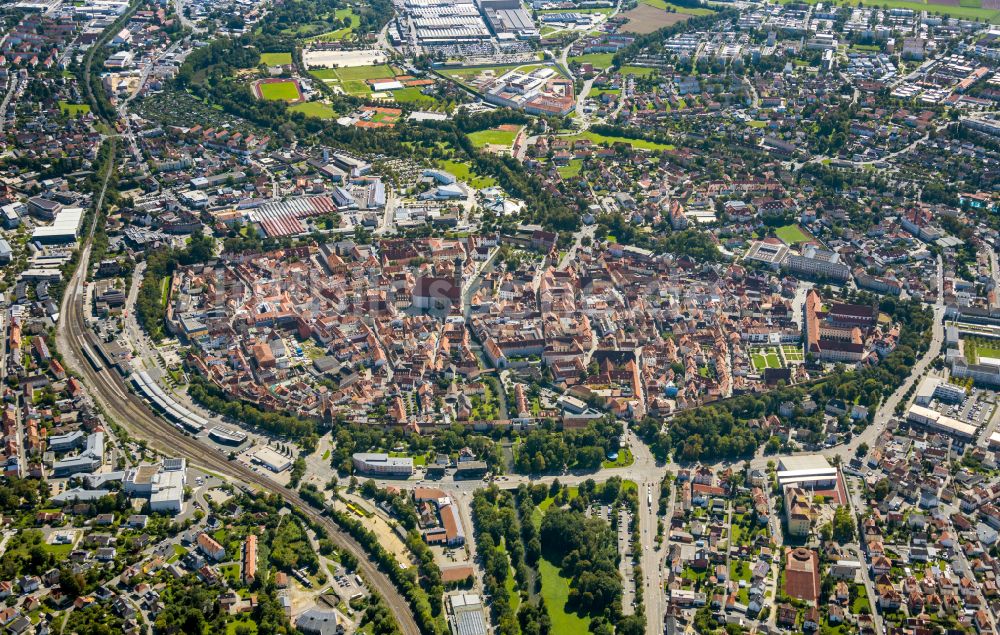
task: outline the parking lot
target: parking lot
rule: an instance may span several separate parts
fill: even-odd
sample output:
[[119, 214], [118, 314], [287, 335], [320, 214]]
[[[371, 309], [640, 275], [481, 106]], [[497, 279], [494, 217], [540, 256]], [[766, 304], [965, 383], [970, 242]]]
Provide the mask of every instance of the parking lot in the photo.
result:
[[996, 397], [995, 393], [977, 388], [972, 388], [965, 400], [959, 404], [949, 404], [936, 399], [930, 403], [930, 407], [941, 414], [975, 426], [980, 429], [989, 422], [996, 406]]

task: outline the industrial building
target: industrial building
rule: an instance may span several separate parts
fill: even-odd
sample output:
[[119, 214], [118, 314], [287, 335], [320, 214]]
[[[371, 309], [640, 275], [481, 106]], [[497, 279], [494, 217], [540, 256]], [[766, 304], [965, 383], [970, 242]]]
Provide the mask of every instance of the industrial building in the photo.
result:
[[84, 214], [84, 210], [78, 207], [60, 209], [51, 225], [37, 228], [33, 231], [32, 240], [44, 244], [58, 244], [73, 243], [77, 241]]
[[492, 37], [477, 6], [470, 0], [407, 0], [404, 5], [405, 18], [400, 18], [402, 26], [408, 25], [412, 34], [421, 45], [448, 44], [464, 41], [482, 41]]
[[516, 38], [521, 39], [536, 39], [540, 37], [540, 33], [529, 13], [523, 9], [519, 0], [479, 0], [479, 8], [488, 25], [494, 34], [500, 39]]
[[448, 597], [451, 610], [452, 632], [458, 635], [486, 635], [487, 631], [485, 614], [483, 605], [478, 595], [474, 594], [463, 593]]

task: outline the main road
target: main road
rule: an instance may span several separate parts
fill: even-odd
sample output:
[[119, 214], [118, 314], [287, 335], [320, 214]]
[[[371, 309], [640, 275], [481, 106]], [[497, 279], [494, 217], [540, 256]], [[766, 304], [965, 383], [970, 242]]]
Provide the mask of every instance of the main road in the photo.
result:
[[[337, 547], [357, 557], [359, 569], [370, 585], [382, 595], [405, 635], [419, 635], [420, 631], [408, 604], [388, 577], [371, 561], [361, 545], [329, 518], [305, 502], [295, 490], [286, 488], [237, 461], [229, 461], [225, 456], [182, 432], [150, 410], [145, 402], [131, 392], [125, 380], [110, 368], [96, 372], [81, 353], [87, 328], [84, 291], [96, 218], [96, 214], [81, 253], [79, 266], [67, 286], [61, 306], [61, 328], [57, 328], [57, 345], [67, 367], [75, 371], [82, 377], [90, 395], [102, 407], [105, 414], [141, 439], [146, 439], [155, 448], [169, 455], [184, 457], [194, 464], [223, 475], [238, 484], [247, 484], [280, 497], [289, 505], [298, 508], [304, 515], [324, 528]], [[112, 170], [108, 169], [95, 208], [101, 209]]]

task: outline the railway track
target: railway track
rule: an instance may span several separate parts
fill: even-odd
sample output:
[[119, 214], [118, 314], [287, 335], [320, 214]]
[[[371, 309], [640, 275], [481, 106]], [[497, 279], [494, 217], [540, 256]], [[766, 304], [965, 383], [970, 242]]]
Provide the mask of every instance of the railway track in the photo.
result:
[[[379, 592], [396, 618], [404, 635], [421, 635], [408, 603], [388, 577], [369, 558], [367, 553], [358, 542], [331, 519], [312, 507], [294, 490], [286, 488], [236, 461], [229, 461], [226, 457], [183, 433], [151, 411], [145, 403], [131, 392], [125, 380], [112, 369], [95, 370], [82, 355], [86, 331], [84, 282], [86, 278], [94, 230], [99, 214], [94, 214], [77, 269], [67, 286], [62, 302], [60, 326], [57, 330], [57, 341], [66, 366], [82, 376], [91, 395], [115, 421], [140, 438], [146, 439], [155, 448], [169, 455], [184, 457], [193, 464], [232, 478], [236, 484], [251, 484], [262, 490], [279, 496], [289, 505], [298, 509], [308, 518], [324, 528], [336, 546], [356, 557], [359, 569], [371, 587]], [[111, 173], [109, 169], [97, 201], [97, 209], [101, 209]]]

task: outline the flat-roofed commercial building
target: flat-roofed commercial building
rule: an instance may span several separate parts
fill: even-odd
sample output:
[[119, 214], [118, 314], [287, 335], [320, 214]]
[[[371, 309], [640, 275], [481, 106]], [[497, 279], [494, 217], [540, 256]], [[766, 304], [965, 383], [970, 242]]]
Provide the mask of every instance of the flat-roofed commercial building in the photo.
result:
[[970, 440], [975, 438], [977, 427], [971, 424], [961, 422], [951, 417], [943, 415], [934, 410], [918, 405], [912, 405], [907, 414], [907, 420], [935, 431], [941, 432], [962, 440]]
[[392, 457], [384, 453], [357, 453], [352, 456], [352, 461], [355, 469], [362, 473], [401, 477], [407, 477], [413, 474], [414, 470], [413, 459], [408, 457]]
[[256, 451], [253, 456], [253, 461], [265, 467], [275, 473], [279, 473], [283, 472], [291, 467], [292, 461], [289, 457], [287, 457], [268, 447], [264, 447]]
[[782, 458], [779, 462], [777, 476], [779, 487], [793, 486], [805, 489], [831, 489], [836, 486], [837, 476], [837, 469], [829, 464], [825, 456], [818, 455], [792, 456]]

